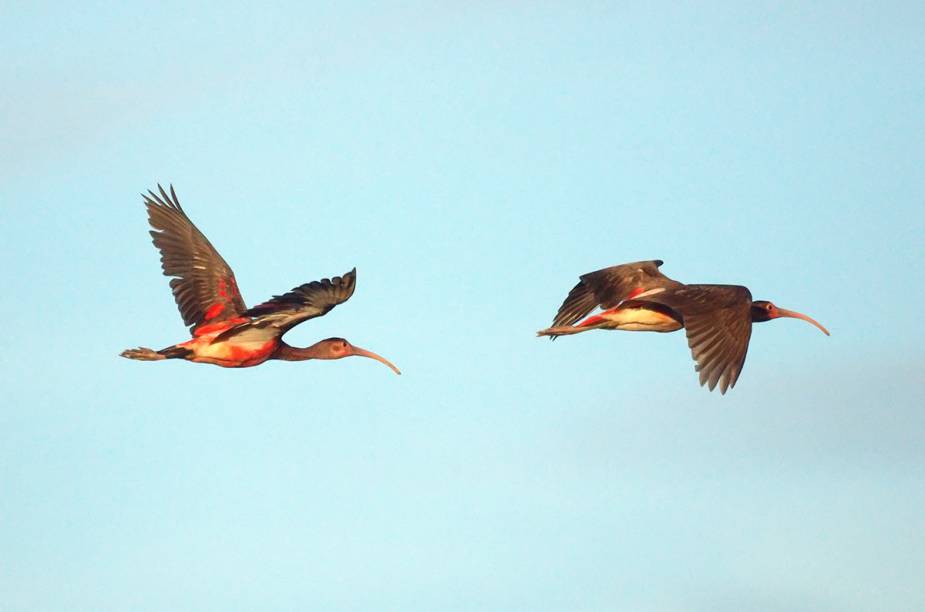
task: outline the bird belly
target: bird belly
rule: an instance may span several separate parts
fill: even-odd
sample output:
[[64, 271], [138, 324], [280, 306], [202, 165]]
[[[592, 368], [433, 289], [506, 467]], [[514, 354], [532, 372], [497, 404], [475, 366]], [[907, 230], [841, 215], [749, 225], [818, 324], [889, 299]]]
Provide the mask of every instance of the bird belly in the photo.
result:
[[235, 339], [213, 343], [209, 337], [201, 337], [180, 345], [193, 351], [193, 355], [188, 358], [191, 362], [208, 363], [225, 367], [249, 367], [258, 365], [269, 359], [278, 346], [278, 339], [264, 340], [246, 340], [242, 341]]
[[680, 329], [684, 326], [676, 319], [670, 315], [654, 309], [635, 307], [631, 308], [618, 308], [602, 312], [599, 317], [609, 323], [608, 328], [629, 331], [639, 331], [672, 332]]

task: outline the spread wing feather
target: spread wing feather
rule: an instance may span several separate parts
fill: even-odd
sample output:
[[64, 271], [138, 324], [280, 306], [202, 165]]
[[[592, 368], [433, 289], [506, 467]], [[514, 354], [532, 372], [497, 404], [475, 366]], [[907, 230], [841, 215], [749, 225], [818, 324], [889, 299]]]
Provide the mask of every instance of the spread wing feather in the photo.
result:
[[579, 282], [570, 292], [561, 306], [553, 321], [553, 327], [572, 325], [586, 316], [597, 307], [612, 308], [629, 298], [635, 292], [659, 288], [670, 288], [683, 286], [662, 274], [658, 269], [664, 262], [660, 260], [649, 260], [617, 265], [582, 275]]
[[325, 314], [338, 305], [348, 300], [355, 290], [356, 278], [356, 268], [343, 275], [303, 284], [282, 295], [277, 296], [242, 313], [255, 318], [254, 325], [262, 326], [271, 325], [285, 332], [302, 322]]
[[185, 214], [171, 185], [169, 194], [158, 184], [159, 195], [149, 190], [148, 195], [142, 194], [147, 208], [153, 242], [160, 252], [164, 275], [174, 277], [169, 283], [185, 325], [192, 326], [192, 330], [205, 323], [214, 323], [240, 316], [246, 307], [241, 296], [232, 270], [216, 250]]
[[746, 287], [731, 285], [687, 285], [676, 290], [645, 297], [639, 303], [652, 302], [671, 308], [682, 316], [689, 344], [699, 375], [701, 385], [707, 384], [711, 391], [718, 385], [722, 394], [736, 383], [745, 361], [751, 333], [751, 295]]

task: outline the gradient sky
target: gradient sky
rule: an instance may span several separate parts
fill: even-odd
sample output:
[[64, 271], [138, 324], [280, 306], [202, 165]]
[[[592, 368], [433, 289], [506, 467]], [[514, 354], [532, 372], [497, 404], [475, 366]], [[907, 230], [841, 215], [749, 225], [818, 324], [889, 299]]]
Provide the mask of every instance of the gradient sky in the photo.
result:
[[[925, 299], [925, 9], [923, 3], [531, 3], [278, 4], [261, 9], [224, 3], [6, 4], [0, 11], [0, 203], [5, 287], [0, 294], [5, 349], [0, 356], [0, 606], [4, 611], [113, 610], [415, 610], [852, 611], [925, 609], [925, 334], [918, 319]], [[296, 346], [336, 334], [389, 357], [405, 372], [400, 378], [370, 360], [270, 364], [238, 371], [181, 362], [141, 363], [117, 358], [124, 347], [169, 345], [187, 337], [148, 236], [140, 191], [172, 181], [187, 212], [231, 264], [248, 304], [301, 283], [358, 268], [358, 290], [349, 302], [286, 336]], [[681, 282], [745, 283], [756, 297], [811, 314], [832, 330], [831, 338], [793, 319], [757, 325], [742, 378], [725, 397], [699, 388], [683, 335], [594, 332], [552, 343], [536, 338], [580, 274], [618, 262], [664, 258], [663, 272]]]

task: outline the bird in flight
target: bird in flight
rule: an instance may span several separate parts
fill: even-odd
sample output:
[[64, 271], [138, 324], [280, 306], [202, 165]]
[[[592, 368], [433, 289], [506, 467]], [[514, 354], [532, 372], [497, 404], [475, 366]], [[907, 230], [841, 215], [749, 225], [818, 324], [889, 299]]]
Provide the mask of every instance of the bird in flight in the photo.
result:
[[171, 277], [170, 286], [185, 325], [190, 326], [192, 336], [190, 340], [158, 350], [143, 347], [122, 351], [121, 357], [145, 361], [179, 359], [228, 367], [252, 367], [271, 359], [291, 361], [314, 359], [338, 359], [350, 356], [363, 356], [379, 361], [400, 375], [399, 369], [382, 356], [353, 345], [343, 338], [328, 338], [306, 348], [293, 347], [283, 341], [282, 336], [296, 325], [313, 318], [322, 316], [351, 297], [355, 289], [356, 269], [339, 277], [306, 283], [249, 309], [245, 305], [230, 267], [207, 239], [186, 216], [171, 185], [169, 194], [158, 184], [159, 195], [151, 191], [144, 195], [154, 245], [160, 250], [163, 274]]
[[[579, 282], [569, 293], [555, 317], [552, 326], [536, 333], [552, 338], [598, 329], [669, 332], [685, 328], [701, 386], [707, 383], [711, 391], [718, 385], [722, 394], [735, 385], [745, 361], [753, 323], [785, 317], [801, 319], [810, 323], [829, 336], [828, 330], [809, 316], [781, 308], [768, 301], [754, 300], [746, 287], [734, 285], [682, 284], [663, 275], [658, 268], [664, 263], [660, 259], [618, 265], [582, 275]], [[595, 307], [602, 310], [583, 320]]]

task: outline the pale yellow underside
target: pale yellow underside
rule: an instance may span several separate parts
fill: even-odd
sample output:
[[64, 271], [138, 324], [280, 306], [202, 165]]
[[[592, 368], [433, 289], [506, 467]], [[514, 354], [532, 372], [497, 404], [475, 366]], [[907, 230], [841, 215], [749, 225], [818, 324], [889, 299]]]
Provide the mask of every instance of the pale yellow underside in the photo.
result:
[[683, 326], [670, 316], [651, 310], [643, 308], [624, 308], [615, 312], [609, 313], [601, 313], [601, 317], [614, 325], [614, 329], [630, 331], [646, 331], [669, 332], [680, 330]]

